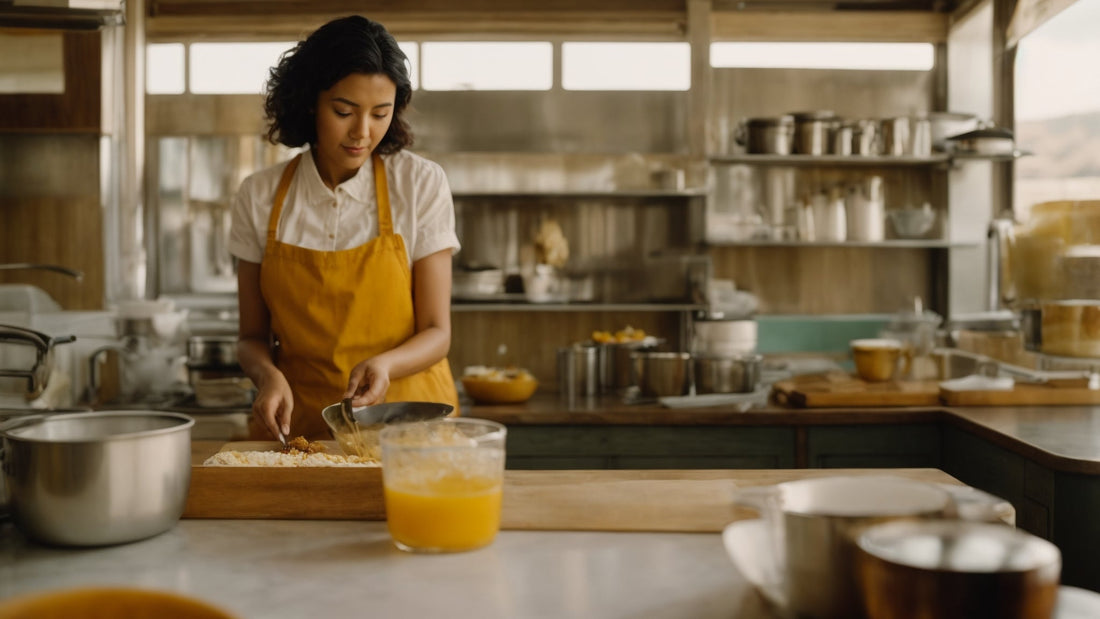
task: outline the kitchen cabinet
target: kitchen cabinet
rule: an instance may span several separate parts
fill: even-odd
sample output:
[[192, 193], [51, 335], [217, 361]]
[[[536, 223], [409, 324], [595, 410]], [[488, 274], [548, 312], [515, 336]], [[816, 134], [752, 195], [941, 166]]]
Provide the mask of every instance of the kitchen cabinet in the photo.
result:
[[795, 468], [795, 436], [793, 428], [775, 426], [747, 427], [709, 426], [694, 427], [672, 426], [510, 425], [508, 429], [507, 469], [536, 469], [547, 468], [570, 469], [720, 469], [741, 468], [756, 469]]
[[113, 114], [103, 112], [104, 95], [103, 88], [112, 82], [103, 79], [104, 44], [103, 36], [97, 31], [87, 32], [67, 31], [60, 34], [63, 87], [61, 93], [18, 93], [0, 94], [0, 131], [16, 133], [81, 133], [92, 134], [111, 133]]
[[903, 468], [940, 467], [940, 427], [932, 424], [892, 424], [888, 425], [830, 426], [811, 426], [807, 428], [807, 465], [811, 468]]

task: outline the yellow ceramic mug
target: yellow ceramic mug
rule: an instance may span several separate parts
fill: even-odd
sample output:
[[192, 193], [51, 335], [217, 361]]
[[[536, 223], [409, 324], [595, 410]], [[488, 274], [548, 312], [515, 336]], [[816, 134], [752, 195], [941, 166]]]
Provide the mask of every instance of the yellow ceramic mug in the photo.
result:
[[908, 348], [899, 340], [887, 339], [859, 339], [851, 341], [851, 350], [857, 374], [864, 380], [871, 382], [882, 382], [890, 380], [897, 376], [908, 375], [911, 358]]

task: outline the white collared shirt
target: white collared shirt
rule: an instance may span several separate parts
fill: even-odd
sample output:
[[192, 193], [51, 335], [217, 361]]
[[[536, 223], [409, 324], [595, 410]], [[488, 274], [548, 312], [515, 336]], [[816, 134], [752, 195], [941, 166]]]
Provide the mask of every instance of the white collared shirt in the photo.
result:
[[[310, 151], [306, 150], [290, 184], [280, 217], [276, 238], [281, 242], [314, 250], [335, 251], [358, 247], [377, 237], [379, 232], [373, 169], [369, 159], [354, 176], [331, 190], [321, 180]], [[404, 238], [410, 267], [416, 260], [445, 249], [458, 250], [460, 246], [456, 233], [453, 200], [445, 174], [439, 165], [418, 155], [403, 150], [384, 157], [394, 231]], [[244, 179], [233, 201], [229, 251], [242, 260], [260, 263], [264, 254], [267, 227], [277, 186], [289, 160], [259, 171]]]

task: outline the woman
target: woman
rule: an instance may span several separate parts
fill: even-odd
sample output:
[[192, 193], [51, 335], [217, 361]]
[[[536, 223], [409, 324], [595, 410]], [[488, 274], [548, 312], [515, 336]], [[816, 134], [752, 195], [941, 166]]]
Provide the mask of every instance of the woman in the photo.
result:
[[327, 438], [327, 429], [320, 415], [322, 408], [348, 397], [356, 407], [387, 401], [438, 401], [457, 405], [457, 394], [446, 357], [450, 344], [451, 255], [458, 248], [452, 199], [444, 173], [437, 164], [403, 150], [413, 139], [403, 116], [412, 96], [405, 55], [382, 25], [354, 15], [327, 23], [283, 56], [269, 76], [265, 106], [270, 141], [309, 149], [291, 160], [246, 177], [234, 202], [230, 249], [238, 259], [240, 324], [239, 357], [243, 369], [258, 387], [250, 428], [252, 439], [301, 435], [310, 439]]

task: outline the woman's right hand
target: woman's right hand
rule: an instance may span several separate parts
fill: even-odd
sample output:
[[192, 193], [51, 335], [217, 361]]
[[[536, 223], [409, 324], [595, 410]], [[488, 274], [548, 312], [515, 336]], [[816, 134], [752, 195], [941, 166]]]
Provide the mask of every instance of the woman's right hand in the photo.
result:
[[252, 405], [252, 413], [271, 434], [273, 438], [278, 438], [280, 434], [287, 436], [290, 432], [290, 423], [293, 410], [293, 395], [290, 387], [285, 377], [281, 371], [273, 370], [265, 377], [258, 389], [258, 393]]

